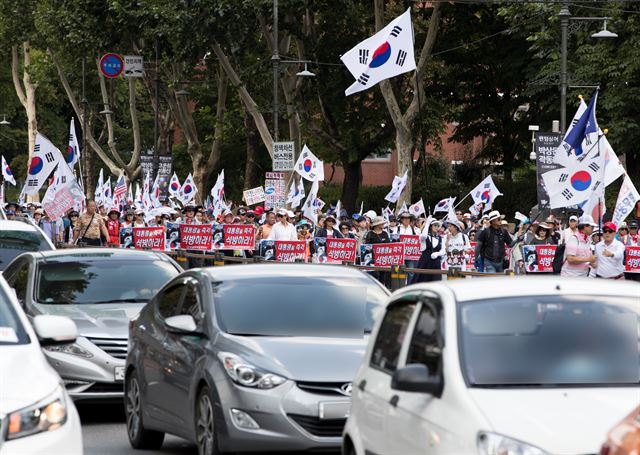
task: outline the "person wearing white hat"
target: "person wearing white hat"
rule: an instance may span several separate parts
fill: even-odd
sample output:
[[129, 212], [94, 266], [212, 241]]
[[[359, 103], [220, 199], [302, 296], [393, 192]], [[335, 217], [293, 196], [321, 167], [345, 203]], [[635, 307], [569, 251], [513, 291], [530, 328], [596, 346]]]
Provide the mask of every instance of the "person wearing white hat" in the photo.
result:
[[502, 226], [502, 220], [506, 217], [495, 209], [488, 214], [489, 227], [482, 230], [477, 237], [477, 244], [475, 249], [476, 257], [480, 259], [484, 267], [484, 271], [488, 273], [502, 273], [504, 269], [504, 256], [505, 248], [511, 245], [512, 239], [510, 235]]
[[464, 262], [464, 258], [470, 253], [471, 248], [468, 236], [462, 232], [465, 226], [460, 220], [449, 220], [447, 228], [448, 230], [448, 235], [445, 241], [445, 249], [447, 256], [447, 265], [462, 265]]
[[281, 209], [276, 213], [277, 222], [272, 228], [267, 239], [272, 240], [297, 241], [298, 239], [297, 233], [296, 229], [294, 225], [288, 221], [289, 213], [286, 209]]
[[591, 241], [590, 237], [595, 227], [597, 227], [592, 217], [588, 215], [584, 215], [579, 218], [577, 225], [578, 232], [566, 239], [565, 256], [561, 271], [561, 276], [576, 277], [588, 277], [590, 268], [595, 268], [597, 264], [596, 256], [594, 256], [591, 247]]
[[371, 222], [371, 229], [366, 235], [363, 243], [368, 244], [389, 243], [390, 239], [388, 233], [384, 229], [384, 227], [387, 222], [384, 218], [380, 216], [376, 216]]
[[[444, 247], [444, 241], [437, 231], [441, 225], [439, 221], [430, 217], [428, 221], [425, 225], [423, 231], [420, 235], [421, 247], [421, 256], [416, 267], [422, 269], [441, 270], [441, 257], [446, 254]], [[442, 279], [441, 275], [431, 274], [415, 274], [412, 283], [428, 282], [433, 281], [439, 281]]]
[[578, 230], [577, 231], [578, 217], [575, 215], [573, 215], [569, 217], [569, 226], [565, 229], [562, 232], [562, 239], [563, 243], [567, 239], [577, 234]]

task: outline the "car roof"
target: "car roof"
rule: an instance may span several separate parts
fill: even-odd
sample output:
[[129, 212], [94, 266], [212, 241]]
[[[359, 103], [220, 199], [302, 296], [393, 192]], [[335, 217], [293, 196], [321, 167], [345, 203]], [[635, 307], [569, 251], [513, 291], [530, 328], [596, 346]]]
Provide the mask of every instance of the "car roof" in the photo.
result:
[[46, 261], [48, 260], [64, 262], [71, 262], [81, 260], [85, 261], [110, 259], [123, 260], [138, 260], [142, 261], [147, 260], [163, 260], [170, 261], [169, 257], [158, 251], [152, 251], [128, 249], [104, 248], [71, 248], [37, 252], [25, 253], [32, 255], [37, 259]]
[[508, 297], [563, 294], [564, 295], [601, 295], [635, 297], [640, 299], [640, 287], [636, 283], [588, 278], [569, 278], [556, 275], [547, 277], [527, 275], [526, 277], [480, 277], [414, 285], [402, 289], [397, 293], [402, 293], [412, 290], [431, 290], [443, 292], [450, 291], [458, 302]]
[[293, 264], [279, 263], [271, 263], [267, 264], [248, 264], [240, 266], [236, 265], [230, 265], [214, 267], [210, 267], [199, 269], [201, 273], [208, 275], [212, 279], [218, 281], [247, 279], [256, 278], [292, 276], [293, 277], [329, 277], [352, 278], [360, 279], [368, 277], [357, 269], [338, 265]]
[[13, 231], [34, 232], [38, 232], [35, 226], [23, 221], [7, 220], [0, 220], [0, 231]]

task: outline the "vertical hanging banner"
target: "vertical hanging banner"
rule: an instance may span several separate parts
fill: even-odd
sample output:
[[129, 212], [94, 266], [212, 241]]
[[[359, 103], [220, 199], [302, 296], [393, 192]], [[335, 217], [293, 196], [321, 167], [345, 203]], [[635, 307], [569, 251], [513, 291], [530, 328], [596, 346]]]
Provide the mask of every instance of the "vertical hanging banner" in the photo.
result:
[[626, 254], [625, 265], [625, 271], [629, 273], [640, 273], [640, 246], [627, 246], [625, 249]]
[[361, 255], [361, 265], [364, 265], [384, 267], [395, 265], [402, 265], [404, 262], [404, 244], [400, 242], [394, 242], [396, 243], [376, 244], [369, 244], [361, 245], [360, 253]]
[[346, 239], [318, 237], [314, 239], [315, 249], [317, 256], [318, 262], [323, 263], [341, 264], [346, 262], [349, 263], [355, 263], [356, 255], [356, 241], [353, 239]]
[[265, 202], [265, 209], [280, 208], [285, 207], [285, 172], [266, 172], [264, 190], [266, 199]]
[[526, 273], [553, 273], [553, 260], [557, 247], [556, 245], [525, 245], [523, 248], [523, 256]]
[[556, 152], [564, 137], [559, 133], [548, 133], [544, 132], [536, 134], [535, 145], [537, 172], [537, 185], [538, 207], [541, 208], [547, 206], [550, 202], [547, 190], [542, 179], [542, 175], [547, 172], [560, 168], [561, 166], [554, 161]]
[[404, 251], [405, 261], [415, 261], [419, 260], [421, 255], [419, 235], [400, 235], [399, 240], [403, 243], [405, 247]]
[[212, 244], [212, 229], [211, 225], [205, 224], [200, 225], [198, 224], [180, 224], [180, 246], [182, 249], [189, 250], [206, 251], [211, 250]]
[[285, 241], [263, 240], [260, 243], [259, 251], [261, 256], [266, 260], [280, 262], [294, 262], [298, 259], [302, 260], [306, 260], [306, 241]]
[[165, 250], [165, 233], [163, 227], [133, 227], [134, 248], [138, 249], [142, 249]]
[[274, 142], [272, 152], [272, 171], [291, 171], [294, 169], [295, 159], [295, 149], [294, 142]]

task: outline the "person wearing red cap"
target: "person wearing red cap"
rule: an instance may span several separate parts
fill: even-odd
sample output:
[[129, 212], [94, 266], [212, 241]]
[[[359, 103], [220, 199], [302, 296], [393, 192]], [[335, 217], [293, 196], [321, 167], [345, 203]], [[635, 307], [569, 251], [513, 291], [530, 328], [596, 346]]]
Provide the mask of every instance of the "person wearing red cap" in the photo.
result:
[[625, 247], [620, 241], [615, 238], [617, 227], [613, 222], [608, 222], [603, 224], [603, 230], [604, 238], [595, 247], [595, 253], [597, 260], [597, 265], [594, 271], [597, 278], [602, 278], [620, 280], [624, 280], [624, 273], [625, 269], [624, 262], [624, 255]]

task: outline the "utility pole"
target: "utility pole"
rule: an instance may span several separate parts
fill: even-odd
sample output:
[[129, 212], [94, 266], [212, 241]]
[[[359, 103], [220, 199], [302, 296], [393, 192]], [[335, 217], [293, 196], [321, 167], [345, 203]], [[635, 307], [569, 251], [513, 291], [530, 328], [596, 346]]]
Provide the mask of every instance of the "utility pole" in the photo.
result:
[[568, 85], [567, 63], [568, 43], [568, 28], [571, 15], [568, 6], [568, 2], [563, 2], [559, 15], [561, 30], [561, 59], [560, 82], [560, 96], [561, 100], [560, 113], [560, 129], [562, 134], [564, 134], [566, 130], [566, 108]]
[[155, 178], [155, 175], [158, 172], [159, 160], [159, 110], [160, 109], [159, 102], [159, 84], [160, 80], [159, 73], [159, 45], [157, 35], [155, 41], [155, 67], [154, 90], [155, 107], [154, 130], [153, 164], [152, 172], [154, 175], [151, 177]]
[[278, 0], [273, 0], [273, 53], [272, 57], [273, 71], [273, 103], [274, 141], [278, 141], [279, 137], [279, 111], [278, 98], [279, 76], [279, 63], [280, 59], [279, 52], [278, 23]]

